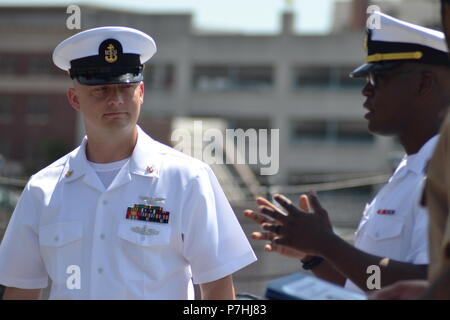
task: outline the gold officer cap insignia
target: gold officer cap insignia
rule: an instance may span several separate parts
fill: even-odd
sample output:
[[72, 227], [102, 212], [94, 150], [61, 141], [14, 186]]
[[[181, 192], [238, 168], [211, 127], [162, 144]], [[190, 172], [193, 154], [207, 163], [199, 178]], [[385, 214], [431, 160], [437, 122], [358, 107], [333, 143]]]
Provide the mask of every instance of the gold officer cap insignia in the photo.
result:
[[105, 61], [109, 63], [113, 63], [116, 61], [117, 61], [118, 56], [118, 52], [116, 48], [113, 43], [108, 43], [105, 50]]

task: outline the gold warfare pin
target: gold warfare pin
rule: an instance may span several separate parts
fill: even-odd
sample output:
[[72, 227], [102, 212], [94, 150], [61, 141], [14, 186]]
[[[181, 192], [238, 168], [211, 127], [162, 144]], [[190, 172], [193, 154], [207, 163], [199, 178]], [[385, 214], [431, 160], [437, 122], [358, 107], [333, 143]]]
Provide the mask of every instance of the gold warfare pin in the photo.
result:
[[159, 233], [159, 231], [151, 228], [146, 228], [146, 226], [142, 227], [140, 227], [136, 226], [136, 227], [131, 228], [132, 231], [142, 235], [158, 235]]

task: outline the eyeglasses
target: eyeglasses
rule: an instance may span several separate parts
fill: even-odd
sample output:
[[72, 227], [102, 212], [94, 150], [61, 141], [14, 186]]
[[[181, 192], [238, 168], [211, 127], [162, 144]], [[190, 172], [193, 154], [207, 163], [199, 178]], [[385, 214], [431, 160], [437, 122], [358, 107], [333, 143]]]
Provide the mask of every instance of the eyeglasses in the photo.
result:
[[390, 75], [394, 75], [393, 76], [402, 74], [419, 72], [423, 72], [425, 70], [401, 70], [397, 71], [393, 70], [388, 70], [390, 71], [377, 71], [369, 72], [368, 76], [366, 78], [368, 83], [369, 83], [375, 88], [379, 87], [380, 82], [385, 78]]

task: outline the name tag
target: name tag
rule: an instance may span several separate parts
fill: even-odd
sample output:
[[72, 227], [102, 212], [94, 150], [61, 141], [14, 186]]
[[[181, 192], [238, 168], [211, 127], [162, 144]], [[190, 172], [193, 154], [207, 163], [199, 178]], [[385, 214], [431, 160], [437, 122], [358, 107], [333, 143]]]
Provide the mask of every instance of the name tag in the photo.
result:
[[377, 209], [377, 214], [384, 215], [393, 215], [395, 214], [395, 210], [383, 209], [379, 209], [378, 211]]

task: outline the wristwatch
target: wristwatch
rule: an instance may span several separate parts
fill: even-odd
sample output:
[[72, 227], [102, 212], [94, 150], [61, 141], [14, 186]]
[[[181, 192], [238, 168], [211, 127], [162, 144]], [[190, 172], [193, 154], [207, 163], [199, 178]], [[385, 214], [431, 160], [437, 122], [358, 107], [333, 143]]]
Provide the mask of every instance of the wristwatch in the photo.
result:
[[305, 270], [311, 270], [321, 264], [324, 260], [324, 258], [318, 256], [314, 256], [311, 258], [312, 257], [308, 257], [309, 259], [305, 261], [306, 260], [301, 260], [302, 264], [302, 268]]

